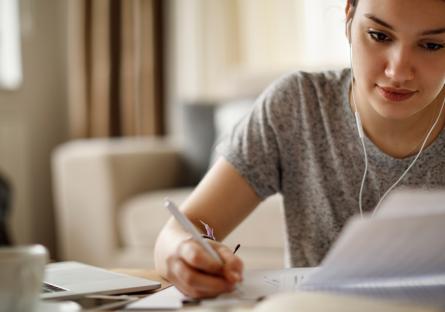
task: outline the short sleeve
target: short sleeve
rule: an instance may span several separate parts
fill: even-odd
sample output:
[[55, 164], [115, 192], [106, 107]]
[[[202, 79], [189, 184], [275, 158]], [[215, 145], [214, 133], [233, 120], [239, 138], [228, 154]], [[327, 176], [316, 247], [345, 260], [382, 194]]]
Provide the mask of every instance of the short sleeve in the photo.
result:
[[248, 182], [259, 196], [263, 199], [280, 191], [280, 178], [281, 174], [279, 138], [276, 130], [277, 126], [277, 121], [280, 117], [281, 112], [277, 110], [278, 106], [274, 105], [275, 91], [275, 87], [270, 87], [257, 99], [251, 112], [240, 121], [234, 128], [229, 136], [228, 136], [218, 145], [216, 150], [217, 154], [223, 156]]

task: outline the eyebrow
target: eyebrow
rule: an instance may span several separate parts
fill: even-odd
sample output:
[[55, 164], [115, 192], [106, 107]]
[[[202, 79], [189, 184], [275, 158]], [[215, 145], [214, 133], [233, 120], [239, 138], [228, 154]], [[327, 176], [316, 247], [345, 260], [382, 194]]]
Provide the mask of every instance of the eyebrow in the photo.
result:
[[[396, 30], [395, 29], [393, 26], [377, 17], [371, 14], [365, 14], [366, 17], [374, 22], [392, 30]], [[445, 27], [443, 28], [441, 28], [429, 30], [422, 32], [421, 35], [433, 35], [445, 33]]]

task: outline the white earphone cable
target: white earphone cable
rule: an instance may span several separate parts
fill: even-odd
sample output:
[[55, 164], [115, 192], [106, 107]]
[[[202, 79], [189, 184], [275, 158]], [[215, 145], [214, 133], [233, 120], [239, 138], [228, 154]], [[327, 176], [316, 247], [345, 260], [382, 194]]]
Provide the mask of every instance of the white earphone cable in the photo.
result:
[[352, 45], [350, 45], [349, 53], [350, 55], [351, 79], [350, 77], [351, 83], [351, 95], [354, 108], [355, 112], [354, 112], [356, 123], [357, 129], [362, 146], [364, 157], [365, 166], [364, 171], [361, 182], [359, 194], [359, 207], [360, 215], [363, 219], [363, 206], [362, 201], [363, 195], [362, 197], [365, 181], [367, 176], [368, 166], [368, 161], [367, 152], [364, 140], [364, 133], [363, 128], [358, 110], [355, 99], [354, 90], [354, 76], [352, 58]]
[[361, 217], [363, 218], [363, 209], [362, 200], [363, 196], [362, 196], [368, 169], [368, 161], [367, 152], [364, 140], [364, 133], [360, 117], [356, 103], [354, 93], [353, 79], [354, 79], [353, 75], [352, 62], [352, 53], [350, 50], [351, 64], [351, 94], [352, 100], [354, 107], [355, 113], [354, 111], [357, 129], [362, 146], [364, 157], [365, 166], [364, 171], [361, 182], [359, 196], [359, 209]]

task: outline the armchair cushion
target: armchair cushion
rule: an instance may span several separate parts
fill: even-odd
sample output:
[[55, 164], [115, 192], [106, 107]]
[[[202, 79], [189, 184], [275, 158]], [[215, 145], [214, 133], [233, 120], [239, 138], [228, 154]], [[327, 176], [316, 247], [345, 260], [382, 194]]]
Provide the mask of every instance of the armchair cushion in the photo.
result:
[[[277, 194], [263, 201], [255, 211], [244, 220], [242, 224], [223, 241], [230, 246], [235, 246], [239, 242], [242, 246], [238, 253], [243, 259], [247, 268], [251, 269], [258, 268], [282, 268], [284, 264], [284, 227], [281, 195]], [[124, 203], [120, 215], [120, 229], [124, 244], [131, 250], [146, 250], [146, 256], [141, 264], [154, 266], [152, 251], [155, 243], [154, 239], [170, 216], [168, 212], [163, 206], [163, 199], [167, 196], [178, 204], [182, 203], [192, 191], [192, 187], [151, 192], [137, 196]]]

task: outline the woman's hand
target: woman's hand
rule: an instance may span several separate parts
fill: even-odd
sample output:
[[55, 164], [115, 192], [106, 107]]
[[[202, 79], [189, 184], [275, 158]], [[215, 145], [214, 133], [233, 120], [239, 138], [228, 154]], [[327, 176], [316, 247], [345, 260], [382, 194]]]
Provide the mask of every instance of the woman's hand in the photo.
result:
[[167, 258], [167, 277], [181, 292], [190, 297], [195, 298], [202, 298], [213, 297], [223, 293], [232, 291], [236, 283], [242, 280], [243, 265], [241, 259], [232, 253], [228, 247], [218, 242], [207, 240], [210, 244], [220, 256], [224, 263], [221, 264], [205, 251], [197, 242], [192, 239], [188, 239], [180, 243], [175, 253]]

